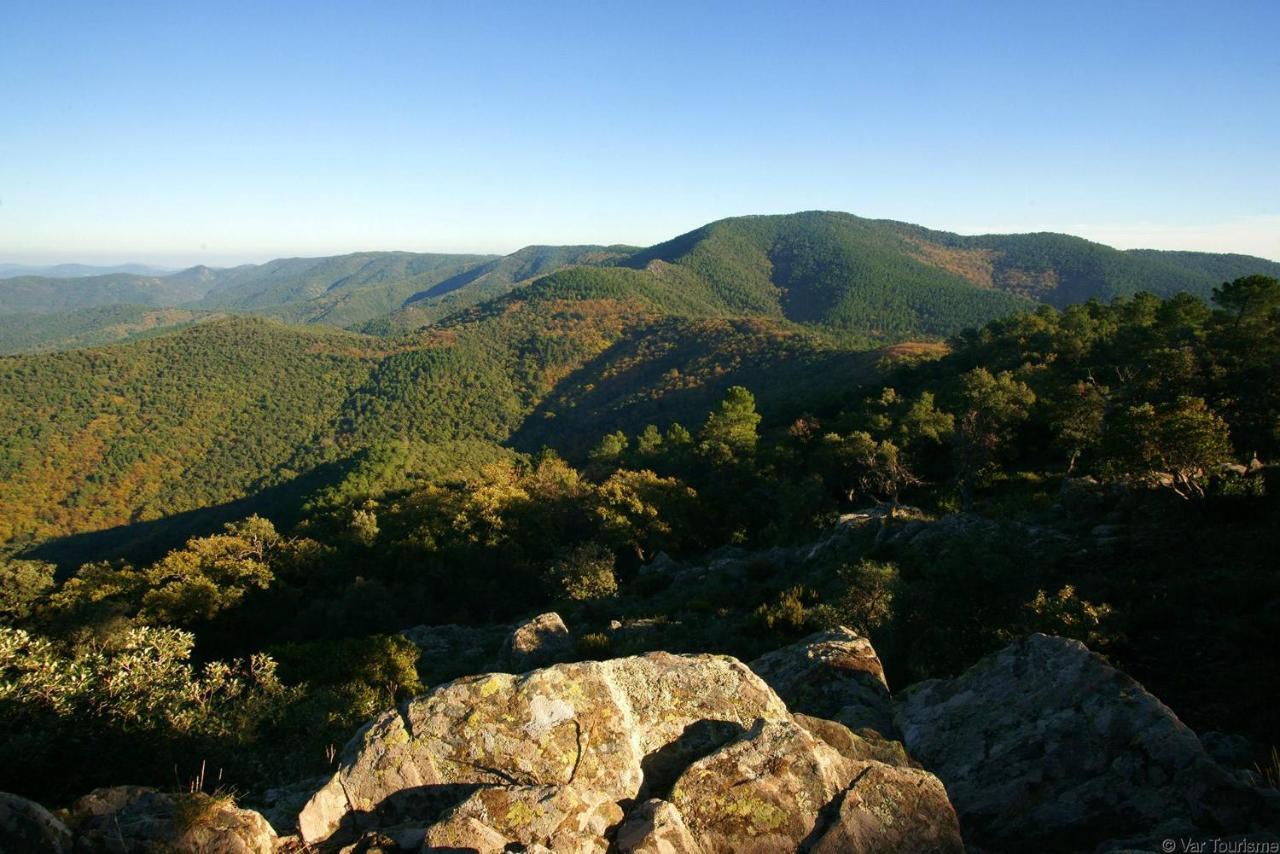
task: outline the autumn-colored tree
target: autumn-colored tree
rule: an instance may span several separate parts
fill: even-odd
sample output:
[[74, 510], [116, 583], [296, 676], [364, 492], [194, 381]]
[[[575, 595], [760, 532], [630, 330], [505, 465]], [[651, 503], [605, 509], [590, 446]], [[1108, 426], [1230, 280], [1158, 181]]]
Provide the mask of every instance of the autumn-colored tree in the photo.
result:
[[557, 595], [576, 601], [587, 601], [612, 597], [617, 594], [618, 588], [614, 569], [615, 557], [612, 551], [596, 543], [586, 543], [574, 548], [551, 565], [550, 573]]
[[183, 548], [171, 552], [147, 570], [146, 575], [149, 588], [142, 601], [142, 614], [153, 624], [187, 625], [209, 620], [220, 612], [239, 604], [249, 591], [268, 588], [274, 580], [271, 560], [284, 541], [270, 521], [256, 515], [238, 522], [228, 523], [223, 534], [191, 539]]
[[692, 512], [697, 493], [674, 478], [663, 478], [648, 470], [634, 471], [624, 469], [615, 472], [595, 490], [595, 513], [602, 524], [604, 534], [612, 541], [633, 551], [640, 560], [646, 560], [659, 549], [673, 548], [677, 525], [682, 527]]

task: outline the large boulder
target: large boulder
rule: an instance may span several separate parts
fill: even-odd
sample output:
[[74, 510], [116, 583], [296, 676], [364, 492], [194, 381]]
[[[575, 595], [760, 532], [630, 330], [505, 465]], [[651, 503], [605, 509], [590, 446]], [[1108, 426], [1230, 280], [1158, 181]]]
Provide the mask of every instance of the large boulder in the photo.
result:
[[856, 735], [839, 723], [791, 715], [777, 695], [744, 664], [724, 656], [654, 653], [637, 657], [559, 665], [519, 676], [498, 673], [459, 679], [370, 722], [344, 750], [340, 771], [313, 796], [298, 818], [304, 842], [338, 844], [366, 833], [420, 827], [425, 850], [604, 852], [613, 848], [639, 854], [703, 854], [732, 850], [770, 851], [818, 844], [833, 852], [849, 841], [865, 850], [957, 851], [959, 832], [941, 782], [882, 743]]
[[667, 785], [684, 764], [750, 726], [758, 718], [780, 720], [789, 716], [783, 702], [757, 677], [737, 660], [719, 656], [682, 656], [654, 653], [640, 657], [562, 665], [521, 675], [492, 674], [459, 679], [372, 721], [343, 750], [341, 770], [311, 799], [300, 815], [299, 827], [306, 842], [325, 839], [345, 825], [355, 829], [415, 815], [426, 823], [482, 786], [573, 786], [624, 801]]
[[176, 851], [197, 851], [203, 854], [269, 854], [275, 850], [276, 834], [265, 818], [252, 810], [238, 808], [228, 799], [201, 794], [172, 795], [139, 786], [120, 786], [96, 790], [76, 801], [68, 811], [67, 823], [75, 835], [80, 850], [157, 854]]
[[940, 781], [919, 769], [849, 758], [792, 721], [760, 722], [750, 732], [689, 767], [674, 785], [670, 799], [702, 852], [772, 852], [797, 850], [949, 852], [963, 852], [956, 817]]
[[557, 613], [549, 612], [537, 616], [515, 626], [506, 640], [500, 654], [500, 663], [513, 672], [520, 673], [566, 660], [572, 655], [574, 646], [572, 637], [562, 619]]
[[71, 850], [71, 836], [67, 827], [40, 804], [13, 794], [0, 792], [0, 852], [48, 852], [58, 854]]
[[764, 655], [749, 664], [750, 668], [768, 683], [792, 710], [814, 716], [838, 721], [855, 730], [870, 729], [883, 736], [890, 737], [894, 730], [889, 690], [881, 663], [869, 640], [844, 626], [812, 635], [795, 644]]
[[1276, 792], [1256, 790], [1210, 759], [1197, 736], [1158, 700], [1077, 641], [1034, 634], [985, 659], [954, 680], [922, 682], [898, 697], [895, 717], [909, 752], [942, 779], [960, 816], [966, 840], [977, 847], [998, 850], [1086, 851], [1113, 840], [1158, 840], [1165, 837], [1222, 836], [1280, 826]]

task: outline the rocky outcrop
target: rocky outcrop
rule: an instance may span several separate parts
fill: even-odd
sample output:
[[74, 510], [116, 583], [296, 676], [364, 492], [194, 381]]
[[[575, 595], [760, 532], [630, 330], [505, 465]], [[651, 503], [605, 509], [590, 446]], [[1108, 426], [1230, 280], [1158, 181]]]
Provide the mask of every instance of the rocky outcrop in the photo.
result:
[[76, 850], [159, 854], [176, 851], [197, 851], [206, 854], [268, 854], [275, 850], [276, 834], [263, 816], [251, 810], [237, 808], [229, 800], [200, 794], [172, 795], [144, 787], [121, 786], [96, 790], [76, 801], [68, 811], [67, 824], [76, 838]]
[[571, 657], [574, 649], [572, 637], [559, 614], [551, 612], [536, 616], [516, 626], [506, 640], [500, 654], [500, 664], [514, 672], [522, 672], [564, 661]]
[[881, 663], [869, 640], [846, 628], [839, 628], [812, 635], [795, 644], [767, 654], [751, 662], [749, 667], [775, 690], [791, 710], [840, 722], [855, 730], [870, 729], [883, 736], [891, 736], [894, 730], [889, 691]]
[[41, 805], [16, 795], [0, 792], [0, 851], [27, 852], [49, 852], [53, 854], [70, 851], [72, 842], [70, 831], [62, 822]]
[[457, 803], [480, 786], [566, 786], [603, 792], [616, 800], [632, 799], [657, 786], [691, 753], [719, 744], [759, 718], [782, 719], [789, 714], [780, 700], [741, 663], [726, 657], [652, 654], [643, 657], [562, 665], [519, 676], [496, 674], [462, 678], [373, 721], [344, 750], [341, 771], [313, 797], [300, 816], [300, 830], [307, 841], [325, 838], [345, 821], [353, 826], [372, 825], [404, 814], [435, 818], [431, 812]]
[[980, 848], [1056, 851], [1088, 850], [1113, 840], [1132, 844], [1171, 837], [1223, 836], [1280, 826], [1280, 794], [1253, 788], [1209, 758], [1199, 739], [1171, 711], [1136, 683], [1075, 641], [1034, 634], [981, 661], [956, 679], [918, 684], [897, 699], [896, 719], [908, 751], [942, 779], [961, 818], [967, 842]]
[[670, 799], [703, 852], [770, 852], [803, 850], [836, 852], [869, 851], [963, 852], [957, 821], [941, 782], [923, 770], [849, 758], [792, 721], [760, 721], [745, 735], [689, 767], [674, 785]]
[[953, 851], [959, 839], [953, 812], [937, 779], [917, 768], [880, 761], [874, 745], [837, 723], [794, 719], [778, 696], [741, 662], [724, 656], [653, 654], [638, 657], [560, 665], [522, 675], [494, 674], [460, 679], [373, 721], [344, 749], [340, 771], [313, 796], [300, 815], [299, 826], [305, 842], [342, 841], [375, 829], [421, 827], [426, 847], [498, 852], [522, 845], [524, 850], [606, 851], [613, 842], [621, 851], [677, 853], [790, 849], [827, 840], [825, 850], [837, 850], [845, 839], [866, 840], [869, 848]]

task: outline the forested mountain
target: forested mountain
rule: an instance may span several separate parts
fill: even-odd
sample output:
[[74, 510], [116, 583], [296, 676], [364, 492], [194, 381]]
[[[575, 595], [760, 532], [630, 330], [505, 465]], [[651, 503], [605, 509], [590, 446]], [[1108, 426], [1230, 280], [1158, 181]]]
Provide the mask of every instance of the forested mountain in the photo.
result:
[[652, 269], [663, 264], [676, 264], [696, 272], [728, 304], [747, 311], [784, 315], [790, 319], [877, 334], [947, 333], [1027, 305], [1018, 298], [1028, 298], [1060, 307], [1097, 298], [1105, 301], [1145, 290], [1162, 296], [1184, 291], [1206, 299], [1214, 286], [1246, 274], [1280, 274], [1280, 264], [1247, 256], [1189, 252], [1122, 251], [1075, 237], [1054, 233], [964, 236], [894, 221], [866, 219], [843, 213], [809, 212], [789, 215], [745, 217], [722, 220], [635, 254], [625, 264]]
[[[649, 404], [681, 411], [705, 403], [736, 379], [777, 371], [797, 379], [792, 396], [862, 372], [871, 358], [840, 356], [814, 334], [767, 320], [686, 327], [666, 312], [706, 315], [710, 309], [679, 288], [634, 270], [615, 269], [605, 281], [568, 270], [414, 335], [386, 339], [243, 318], [214, 319], [175, 333], [114, 347], [0, 359], [0, 406], [16, 415], [0, 424], [0, 539], [24, 542], [144, 521], [242, 499], [262, 489], [279, 487], [318, 467], [342, 462], [388, 442], [409, 442], [411, 457], [436, 460], [438, 447], [479, 443], [459, 453], [488, 459], [554, 389], [557, 402], [537, 412], [539, 421], [562, 409], [569, 424], [579, 396], [591, 396], [601, 373], [613, 375], [609, 393], [641, 395]], [[636, 372], [632, 381], [616, 379], [637, 365], [633, 347], [651, 348], [662, 339], [679, 347], [660, 356], [663, 370], [681, 377], [646, 389], [651, 370]], [[804, 374], [821, 363], [831, 369], [804, 382]], [[609, 422], [635, 427], [623, 413]]]
[[[1227, 729], [1273, 745], [1279, 489], [1280, 281], [1252, 275], [1218, 287], [1211, 306], [1188, 294], [1033, 308], [938, 342], [866, 350], [784, 318], [734, 315], [707, 280], [674, 262], [661, 275], [626, 267], [564, 269], [416, 333], [386, 338], [235, 317], [207, 321], [169, 335], [98, 349], [0, 359], [0, 470], [0, 531], [13, 555], [0, 556], [8, 701], [0, 706], [0, 768], [19, 791], [58, 799], [119, 778], [153, 784], [201, 759], [252, 793], [326, 771], [324, 748], [406, 696], [470, 671], [462, 647], [506, 621], [553, 606], [575, 629], [564, 658], [608, 658], [653, 650], [731, 654], [747, 660], [820, 629], [848, 626], [873, 641], [892, 685], [952, 675], [1035, 631], [1083, 640], [1150, 684], [1193, 727]], [[422, 622], [423, 651], [396, 633]], [[1266, 761], [1245, 738], [1240, 763]], [[141, 551], [129, 536], [157, 534]]]

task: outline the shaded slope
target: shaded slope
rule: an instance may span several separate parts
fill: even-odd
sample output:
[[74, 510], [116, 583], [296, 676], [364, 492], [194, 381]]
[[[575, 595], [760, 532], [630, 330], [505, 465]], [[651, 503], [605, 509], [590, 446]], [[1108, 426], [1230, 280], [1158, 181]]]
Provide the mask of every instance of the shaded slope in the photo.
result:
[[364, 330], [383, 334], [420, 328], [464, 308], [504, 294], [535, 279], [572, 265], [604, 265], [625, 257], [634, 251], [634, 247], [585, 245], [581, 246], [530, 246], [484, 264], [473, 267], [409, 297], [401, 310], [365, 325]]
[[880, 353], [839, 348], [808, 331], [788, 323], [767, 319], [691, 319], [668, 318], [633, 328], [617, 342], [559, 383], [528, 417], [510, 440], [514, 446], [530, 452], [547, 445], [578, 459], [602, 434], [620, 429], [633, 435], [650, 422], [664, 430], [677, 421], [693, 431], [730, 385], [751, 387], [765, 415], [813, 409], [849, 388], [857, 387], [875, 374]]

